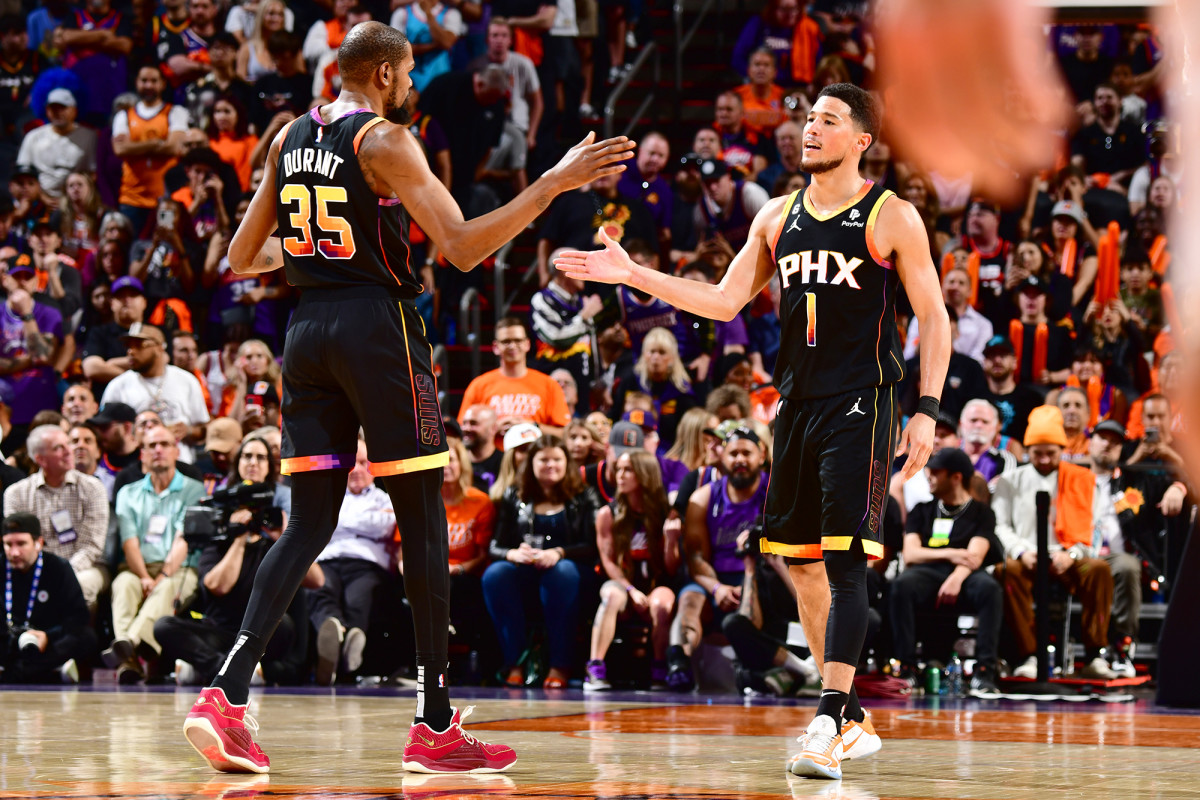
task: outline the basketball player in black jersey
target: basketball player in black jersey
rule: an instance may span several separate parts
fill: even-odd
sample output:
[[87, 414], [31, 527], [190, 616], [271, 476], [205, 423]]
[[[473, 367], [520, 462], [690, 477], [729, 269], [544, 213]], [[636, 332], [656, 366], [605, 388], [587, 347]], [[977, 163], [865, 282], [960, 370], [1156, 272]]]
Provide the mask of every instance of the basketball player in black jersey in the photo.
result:
[[506, 206], [469, 222], [432, 171], [403, 117], [414, 60], [405, 35], [387, 25], [367, 21], [348, 32], [337, 54], [343, 88], [337, 101], [310, 111], [285, 127], [271, 144], [262, 182], [230, 246], [229, 259], [235, 274], [252, 274], [284, 267], [289, 283], [300, 288], [301, 299], [289, 327], [283, 357], [283, 472], [292, 474], [293, 500], [288, 528], [267, 555], [257, 575], [239, 637], [212, 686], [202, 691], [183, 727], [189, 741], [217, 770], [267, 773], [270, 761], [250, 736], [258, 726], [246, 713], [249, 681], [269, 639], [309, 566], [332, 537], [362, 426], [372, 469], [390, 495], [401, 525], [406, 592], [414, 617], [418, 678], [416, 718], [404, 747], [402, 767], [417, 772], [499, 772], [516, 762], [512, 748], [486, 744], [462, 732], [464, 712], [451, 709], [446, 682], [448, 624], [448, 536], [440, 489], [448, 456], [429, 347], [413, 300], [423, 289], [411, 265], [406, 234], [410, 215], [459, 269], [469, 270], [523, 229], [561, 193], [622, 170], [634, 147], [625, 137], [596, 142], [592, 134]]
[[[852, 682], [867, 628], [866, 563], [882, 555], [881, 527], [889, 468], [896, 452], [908, 452], [904, 481], [924, 466], [931, 451], [938, 404], [950, 356], [950, 328], [923, 223], [912, 205], [859, 176], [859, 162], [878, 134], [878, 113], [870, 94], [852, 84], [835, 84], [822, 90], [805, 126], [802, 168], [813, 177], [808, 189], [769, 202], [756, 216], [748, 239], [718, 286], [692, 282], [636, 266], [602, 231], [604, 251], [561, 253], [555, 264], [573, 278], [632, 286], [693, 314], [729, 321], [774, 278], [780, 283], [781, 344], [774, 381], [782, 397], [777, 416], [772, 475], [765, 506], [762, 550], [788, 557], [806, 637], [823, 675], [823, 690], [814, 720], [800, 740], [804, 748], [787, 765], [795, 775], [841, 778], [840, 761], [875, 753], [882, 745], [856, 699]], [[896, 385], [903, 373], [903, 358], [895, 318], [895, 291], [903, 283], [921, 327], [921, 403], [895, 447]]]

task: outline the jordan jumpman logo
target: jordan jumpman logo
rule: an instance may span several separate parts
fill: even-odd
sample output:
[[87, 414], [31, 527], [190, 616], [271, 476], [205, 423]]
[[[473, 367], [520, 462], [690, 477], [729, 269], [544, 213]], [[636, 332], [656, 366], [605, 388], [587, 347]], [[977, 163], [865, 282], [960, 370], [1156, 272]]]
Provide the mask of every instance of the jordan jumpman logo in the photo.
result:
[[847, 414], [847, 416], [857, 413], [866, 416], [865, 412], [860, 407], [861, 397], [856, 399], [856, 400], [853, 406]]

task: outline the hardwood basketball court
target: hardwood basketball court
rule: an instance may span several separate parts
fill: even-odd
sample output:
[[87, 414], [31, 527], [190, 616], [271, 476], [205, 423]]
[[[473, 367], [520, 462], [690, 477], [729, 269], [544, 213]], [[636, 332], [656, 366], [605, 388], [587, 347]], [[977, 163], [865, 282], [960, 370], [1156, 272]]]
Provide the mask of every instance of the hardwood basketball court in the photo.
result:
[[1032, 703], [926, 700], [867, 702], [885, 749], [869, 760], [845, 762], [842, 782], [790, 778], [783, 766], [814, 709], [813, 701], [744, 701], [727, 697], [616, 694], [593, 698], [576, 691], [556, 693], [492, 690], [460, 691], [458, 702], [476, 704], [467, 732], [515, 746], [521, 758], [510, 772], [496, 776], [417, 776], [401, 772], [398, 761], [414, 705], [412, 695], [390, 690], [256, 693], [252, 712], [263, 726], [257, 738], [273, 761], [268, 777], [215, 774], [189, 747], [180, 733], [183, 717], [195, 696], [193, 689], [54, 689], [0, 692], [0, 797], [7, 798], [335, 798], [747, 798], [842, 798], [849, 800], [909, 798], [992, 800], [1045, 797], [1067, 792], [1092, 798], [1196, 798], [1200, 790], [1200, 717], [1152, 707], [1148, 700], [1117, 704]]

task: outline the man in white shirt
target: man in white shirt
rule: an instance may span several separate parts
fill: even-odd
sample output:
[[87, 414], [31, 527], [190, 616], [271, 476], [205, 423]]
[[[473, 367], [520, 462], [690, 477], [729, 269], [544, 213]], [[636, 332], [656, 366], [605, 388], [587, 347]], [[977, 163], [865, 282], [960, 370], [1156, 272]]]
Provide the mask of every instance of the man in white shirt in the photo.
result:
[[36, 167], [43, 194], [56, 204], [62, 197], [67, 176], [73, 171], [96, 172], [97, 137], [95, 131], [76, 124], [77, 110], [76, 100], [70, 89], [56, 88], [47, 95], [46, 112], [50, 124], [39, 127], [26, 134], [17, 157], [17, 165]]
[[[955, 268], [947, 271], [942, 281], [943, 298], [948, 308], [953, 308], [957, 314], [958, 334], [953, 343], [954, 351], [966, 355], [982, 364], [984, 347], [994, 334], [993, 323], [970, 305], [970, 276], [965, 269]], [[915, 316], [909, 326], [904, 351], [906, 360], [917, 356], [919, 345], [919, 328]]]
[[122, 338], [127, 345], [131, 368], [109, 383], [102, 398], [101, 406], [114, 402], [125, 403], [138, 412], [149, 410], [156, 411], [180, 443], [180, 459], [191, 464], [195, 457], [192, 445], [202, 444], [209, 415], [199, 382], [194, 375], [168, 363], [163, 333], [156, 327], [136, 322]]
[[996, 520], [996, 534], [1004, 549], [1005, 563], [996, 567], [996, 574], [1005, 587], [1005, 618], [1025, 662], [1014, 671], [1015, 677], [1036, 677], [1033, 601], [1032, 595], [1038, 555], [1036, 497], [1041, 491], [1050, 494], [1049, 572], [1052, 579], [1065, 585], [1082, 605], [1081, 625], [1086, 652], [1084, 669], [1077, 673], [1078, 677], [1111, 680], [1115, 675], [1101, 653], [1107, 642], [1113, 595], [1113, 576], [1108, 562], [1096, 557], [1091, 545], [1097, 498], [1094, 475], [1087, 469], [1063, 460], [1062, 456], [1067, 440], [1059, 408], [1042, 405], [1031, 412], [1024, 442], [1031, 462], [1003, 474], [996, 481], [992, 502]]
[[396, 517], [389, 494], [374, 485], [365, 442], [359, 439], [355, 467], [350, 471], [337, 525], [329, 543], [317, 558], [325, 577], [324, 586], [312, 594], [310, 617], [317, 634], [318, 660], [316, 678], [318, 685], [329, 685], [335, 681], [339, 665], [351, 674], [360, 668], [373, 606], [380, 598], [397, 567]]

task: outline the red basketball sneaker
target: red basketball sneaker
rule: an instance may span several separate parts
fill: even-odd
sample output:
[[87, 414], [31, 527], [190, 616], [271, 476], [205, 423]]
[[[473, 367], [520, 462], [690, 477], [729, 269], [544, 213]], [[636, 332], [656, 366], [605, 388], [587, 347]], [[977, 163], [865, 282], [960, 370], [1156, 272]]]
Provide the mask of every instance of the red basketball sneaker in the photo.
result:
[[268, 773], [270, 760], [252, 738], [252, 733], [258, 733], [258, 724], [247, 712], [247, 705], [240, 706], [229, 703], [222, 689], [209, 687], [204, 689], [187, 716], [183, 729], [186, 738], [196, 751], [207, 760], [214, 769], [223, 772], [239, 772]]
[[473, 710], [474, 706], [468, 706], [464, 712], [455, 708], [451, 723], [445, 732], [434, 732], [426, 723], [413, 724], [404, 748], [402, 766], [406, 771], [423, 773], [495, 773], [505, 771], [517, 761], [516, 753], [508, 746], [485, 743], [474, 738], [463, 730], [462, 723]]

